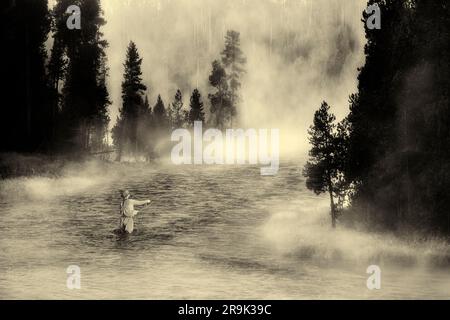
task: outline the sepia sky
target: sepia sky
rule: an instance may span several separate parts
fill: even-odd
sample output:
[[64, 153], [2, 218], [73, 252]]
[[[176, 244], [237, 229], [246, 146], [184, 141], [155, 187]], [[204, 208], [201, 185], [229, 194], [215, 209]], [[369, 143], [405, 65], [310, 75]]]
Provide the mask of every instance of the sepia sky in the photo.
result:
[[120, 92], [126, 48], [130, 40], [136, 43], [143, 59], [143, 79], [148, 88], [150, 104], [154, 106], [158, 93], [168, 105], [179, 87], [183, 92], [185, 105], [189, 104], [189, 94], [198, 86], [204, 99], [205, 108], [209, 109], [207, 98], [209, 92], [208, 81], [212, 61], [220, 56], [226, 31], [230, 28], [240, 32], [242, 49], [247, 58], [247, 72], [242, 81], [242, 103], [238, 110], [242, 127], [263, 128], [277, 128], [281, 129], [282, 151], [294, 154], [307, 151], [306, 131], [311, 123], [314, 110], [318, 108], [322, 100], [328, 100], [339, 119], [348, 113], [348, 95], [356, 91], [357, 68], [363, 64], [364, 33], [361, 18], [366, 0], [210, 0], [101, 0], [107, 24], [102, 28], [110, 47], [107, 51], [109, 63], [109, 89], [113, 103], [111, 107], [111, 119], [114, 124], [121, 103]]

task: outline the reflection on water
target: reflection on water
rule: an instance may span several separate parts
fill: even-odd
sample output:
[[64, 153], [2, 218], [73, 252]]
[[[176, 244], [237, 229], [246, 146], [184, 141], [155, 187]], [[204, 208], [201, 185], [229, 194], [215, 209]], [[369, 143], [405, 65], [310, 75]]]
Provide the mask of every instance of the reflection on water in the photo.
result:
[[[384, 235], [369, 235], [349, 230], [330, 231], [327, 213], [327, 199], [313, 195], [305, 189], [300, 166], [282, 166], [278, 175], [273, 177], [261, 177], [258, 167], [183, 167], [110, 164], [106, 169], [93, 165], [81, 170], [72, 170], [59, 179], [36, 178], [7, 180], [0, 183], [0, 298], [134, 298], [165, 299], [196, 298], [200, 299], [233, 298], [277, 299], [298, 298], [450, 298], [450, 272], [448, 268], [448, 247], [445, 243], [406, 244]], [[119, 236], [113, 233], [119, 219], [120, 188], [129, 188], [136, 198], [152, 198], [152, 205], [142, 211], [136, 220], [137, 231], [130, 236]], [[369, 291], [366, 286], [366, 267], [371, 264], [379, 264], [382, 270], [382, 290]], [[66, 267], [77, 264], [81, 269], [81, 290], [69, 290], [66, 286]]]

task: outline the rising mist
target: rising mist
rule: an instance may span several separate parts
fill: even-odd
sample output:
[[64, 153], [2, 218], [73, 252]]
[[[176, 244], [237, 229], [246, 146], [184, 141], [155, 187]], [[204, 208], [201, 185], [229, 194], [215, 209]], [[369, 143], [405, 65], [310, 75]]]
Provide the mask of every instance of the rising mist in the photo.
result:
[[148, 91], [151, 107], [160, 93], [166, 105], [171, 102], [177, 89], [181, 89], [186, 107], [190, 93], [194, 88], [199, 87], [205, 101], [205, 110], [210, 110], [206, 95], [211, 91], [208, 82], [212, 61], [218, 58], [223, 49], [224, 35], [229, 28], [241, 33], [242, 49], [247, 58], [247, 72], [244, 77], [241, 91], [243, 100], [238, 110], [241, 127], [281, 129], [281, 144], [282, 154], [292, 156], [304, 155], [307, 147], [306, 131], [310, 124], [314, 112], [325, 98], [333, 107], [338, 117], [344, 117], [348, 111], [348, 96], [356, 90], [357, 68], [363, 64], [364, 37], [360, 13], [364, 10], [365, 0], [346, 2], [338, 1], [244, 1], [238, 0], [223, 2], [206, 0], [184, 1], [131, 1], [109, 0], [102, 3], [107, 23], [103, 29], [109, 47], [107, 51], [110, 69], [108, 87], [113, 103], [111, 110], [112, 127], [122, 103], [120, 89], [126, 48], [130, 40], [136, 43], [143, 58], [142, 70], [144, 83], [149, 87]]

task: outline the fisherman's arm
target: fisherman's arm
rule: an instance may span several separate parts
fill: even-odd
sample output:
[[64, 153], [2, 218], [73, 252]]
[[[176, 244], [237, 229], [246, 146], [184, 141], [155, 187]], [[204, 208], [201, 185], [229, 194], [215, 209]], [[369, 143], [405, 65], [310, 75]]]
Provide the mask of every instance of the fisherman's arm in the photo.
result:
[[150, 204], [151, 202], [151, 200], [141, 200], [143, 201], [136, 200], [132, 200], [133, 205], [137, 205], [137, 206]]

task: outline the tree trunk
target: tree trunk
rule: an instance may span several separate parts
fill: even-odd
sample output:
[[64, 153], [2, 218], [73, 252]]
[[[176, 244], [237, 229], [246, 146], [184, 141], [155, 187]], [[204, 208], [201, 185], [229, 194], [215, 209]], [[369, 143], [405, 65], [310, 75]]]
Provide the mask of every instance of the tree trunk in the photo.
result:
[[336, 213], [334, 201], [332, 187], [331, 177], [329, 177], [328, 180], [328, 189], [330, 197], [331, 216], [332, 227], [333, 229], [336, 228]]
[[336, 228], [336, 217], [335, 206], [332, 194], [332, 191], [330, 191], [330, 197], [331, 213], [331, 217], [332, 227], [335, 228]]
[[122, 156], [122, 143], [120, 143], [118, 147], [117, 153], [118, 152], [116, 159], [116, 161], [121, 162]]
[[31, 60], [30, 45], [29, 27], [26, 23], [25, 44], [26, 49], [25, 58], [25, 81], [26, 109], [26, 134], [27, 140], [25, 143], [29, 146], [31, 145], [32, 131], [31, 119], [32, 115], [32, 99], [31, 94], [32, 96], [31, 85], [31, 65], [30, 58]]

